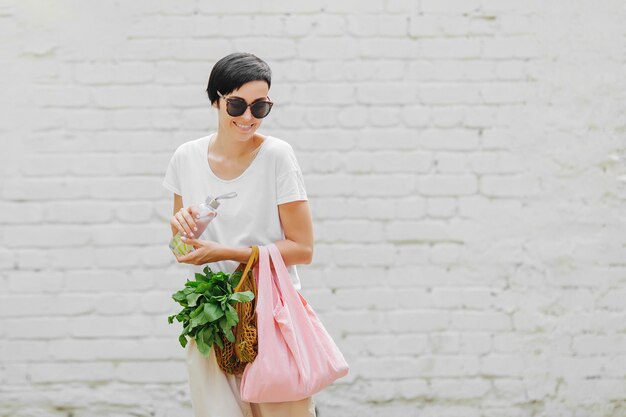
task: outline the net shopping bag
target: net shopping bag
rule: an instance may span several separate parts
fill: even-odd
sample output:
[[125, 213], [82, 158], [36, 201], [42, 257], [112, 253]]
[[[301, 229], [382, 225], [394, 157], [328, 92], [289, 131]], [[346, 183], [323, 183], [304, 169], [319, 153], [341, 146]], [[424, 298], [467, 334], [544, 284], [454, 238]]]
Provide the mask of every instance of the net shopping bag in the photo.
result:
[[236, 271], [243, 271], [239, 282], [232, 292], [238, 292], [251, 291], [254, 295], [255, 299], [248, 302], [242, 302], [236, 303], [234, 307], [237, 313], [238, 318], [238, 322], [234, 330], [235, 342], [231, 342], [224, 337], [222, 341], [224, 348], [220, 348], [217, 344], [213, 345], [215, 352], [217, 361], [221, 369], [226, 373], [238, 375], [242, 373], [246, 365], [255, 359], [257, 352], [257, 331], [256, 324], [255, 307], [257, 295], [256, 283], [253, 273], [253, 267], [256, 263], [258, 258], [258, 246], [252, 246], [251, 256], [246, 264], [240, 264]]
[[241, 381], [240, 392], [242, 400], [255, 403], [297, 401], [311, 396], [348, 373], [348, 365], [340, 351], [310, 306], [294, 287], [289, 272], [276, 245], [272, 244], [266, 247], [259, 247], [259, 257], [257, 279], [258, 297], [256, 307], [258, 338], [258, 354], [254, 361], [246, 366]]

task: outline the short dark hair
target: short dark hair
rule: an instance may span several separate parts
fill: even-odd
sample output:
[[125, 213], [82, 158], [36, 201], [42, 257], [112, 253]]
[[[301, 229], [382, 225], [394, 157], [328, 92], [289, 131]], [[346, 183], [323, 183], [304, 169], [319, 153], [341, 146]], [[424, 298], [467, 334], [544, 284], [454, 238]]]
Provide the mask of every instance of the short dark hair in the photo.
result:
[[206, 91], [212, 104], [219, 99], [217, 91], [224, 95], [226, 95], [239, 88], [245, 84], [252, 81], [265, 81], [268, 85], [268, 89], [271, 85], [271, 70], [269, 66], [265, 61], [250, 53], [237, 52], [228, 55], [218, 61], [214, 66], [210, 74]]

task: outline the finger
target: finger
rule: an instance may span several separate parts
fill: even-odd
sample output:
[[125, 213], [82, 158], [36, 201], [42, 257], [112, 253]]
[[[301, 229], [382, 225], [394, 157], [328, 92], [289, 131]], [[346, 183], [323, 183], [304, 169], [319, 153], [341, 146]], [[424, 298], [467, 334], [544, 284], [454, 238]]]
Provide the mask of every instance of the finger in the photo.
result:
[[202, 245], [200, 243], [197, 239], [193, 238], [185, 238], [184, 241], [185, 244], [193, 246], [195, 248], [196, 248]]
[[192, 230], [191, 229], [187, 223], [181, 210], [174, 215], [174, 217], [176, 220], [176, 226], [180, 233], [184, 236], [192, 236], [193, 234]]
[[174, 254], [175, 257], [178, 263], [184, 263], [189, 256], [190, 253], [188, 253], [184, 255], [182, 254]]
[[192, 252], [190, 252], [184, 255], [180, 255], [176, 257], [179, 262], [182, 263], [187, 263], [192, 256], [196, 255]]
[[189, 213], [192, 217], [194, 219], [196, 219], [200, 217], [199, 210], [198, 212], [197, 207], [193, 206], [191, 206], [187, 208], [187, 209]]
[[175, 215], [170, 218], [170, 225], [176, 229], [181, 236], [181, 238], [187, 236], [187, 233], [176, 216], [177, 215]]
[[194, 254], [193, 252], [178, 258], [179, 263], [196, 264], [195, 258], [196, 258], [195, 252]]
[[186, 222], [189, 229], [191, 233], [190, 236], [194, 237], [194, 233], [198, 230], [194, 219], [191, 213], [190, 214], [190, 209], [181, 209], [180, 212], [182, 216]]

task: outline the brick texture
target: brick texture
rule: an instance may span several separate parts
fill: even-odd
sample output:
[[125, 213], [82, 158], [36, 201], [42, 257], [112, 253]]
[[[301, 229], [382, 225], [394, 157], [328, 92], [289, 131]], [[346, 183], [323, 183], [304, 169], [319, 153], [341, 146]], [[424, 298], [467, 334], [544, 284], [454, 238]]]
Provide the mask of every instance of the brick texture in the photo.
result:
[[277, 104], [262, 129], [293, 144], [303, 169], [315, 222], [316, 248], [313, 265], [300, 268], [305, 293], [352, 364], [350, 375], [316, 397], [321, 416], [606, 417], [624, 415], [626, 378], [626, 165], [625, 121], [626, 10], [620, 0], [597, 2], [482, 0], [310, 0], [170, 1], [31, 2], [3, 0], [0, 9], [0, 417], [178, 417], [191, 415], [183, 352], [176, 339], [180, 330], [165, 319], [178, 309], [170, 296], [188, 277], [167, 250], [172, 197], [160, 185], [169, 158], [177, 145], [204, 135], [217, 126], [203, 90], [213, 63], [236, 49], [257, 53], [273, 67], [272, 97]]

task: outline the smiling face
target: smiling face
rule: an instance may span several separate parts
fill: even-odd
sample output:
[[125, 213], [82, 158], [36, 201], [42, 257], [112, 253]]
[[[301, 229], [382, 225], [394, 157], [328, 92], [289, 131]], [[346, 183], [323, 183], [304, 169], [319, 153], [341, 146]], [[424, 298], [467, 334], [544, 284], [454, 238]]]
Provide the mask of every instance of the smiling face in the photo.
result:
[[253, 137], [254, 134], [262, 123], [262, 119], [258, 119], [253, 116], [249, 106], [242, 115], [234, 117], [229, 115], [226, 109], [227, 105], [225, 98], [237, 97], [243, 99], [249, 104], [259, 100], [267, 100], [269, 89], [268, 84], [264, 81], [252, 81], [243, 85], [238, 89], [226, 94], [213, 104], [219, 111], [219, 131], [239, 141], [246, 141]]

